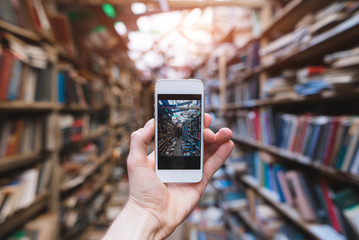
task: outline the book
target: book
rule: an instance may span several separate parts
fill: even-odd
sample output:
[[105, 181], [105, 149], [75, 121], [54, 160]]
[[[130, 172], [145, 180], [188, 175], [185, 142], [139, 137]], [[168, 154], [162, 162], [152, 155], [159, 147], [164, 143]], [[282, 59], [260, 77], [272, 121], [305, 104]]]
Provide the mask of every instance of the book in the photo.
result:
[[338, 206], [349, 223], [352, 229], [355, 233], [357, 238], [359, 237], [359, 233], [358, 229], [359, 229], [358, 223], [359, 211], [359, 196], [358, 192], [353, 189], [348, 188], [348, 189], [341, 190], [341, 191], [335, 194], [333, 199], [334, 203]]
[[293, 189], [292, 190], [291, 192], [295, 203], [299, 210], [304, 220], [309, 221], [315, 221], [316, 217], [314, 213], [314, 210], [310, 204], [310, 203], [304, 192], [303, 187], [301, 184], [300, 177], [300, 173], [295, 171], [288, 171], [286, 174], [286, 178], [288, 182], [289, 187]]
[[13, 55], [10, 51], [9, 49], [3, 49], [0, 68], [1, 69], [0, 74], [0, 100], [4, 101], [7, 100], [7, 96], [8, 96], [7, 92], [9, 87], [9, 83], [11, 76], [11, 69], [13, 69], [14, 60], [14, 56]]
[[319, 181], [320, 187], [324, 197], [325, 205], [327, 208], [329, 218], [334, 229], [339, 233], [341, 233], [342, 232], [335, 207], [332, 200], [330, 196], [330, 191], [326, 181], [324, 178], [320, 178]]

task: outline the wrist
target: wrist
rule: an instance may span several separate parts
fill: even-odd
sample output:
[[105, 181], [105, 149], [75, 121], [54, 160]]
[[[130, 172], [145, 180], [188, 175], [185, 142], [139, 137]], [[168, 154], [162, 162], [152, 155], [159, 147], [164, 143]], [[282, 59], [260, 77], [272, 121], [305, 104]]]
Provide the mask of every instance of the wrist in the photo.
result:
[[141, 239], [161, 239], [159, 236], [160, 229], [160, 225], [158, 220], [148, 212], [144, 210], [130, 200], [129, 200], [119, 215], [111, 226], [103, 240], [124, 239], [134, 239], [132, 240]]

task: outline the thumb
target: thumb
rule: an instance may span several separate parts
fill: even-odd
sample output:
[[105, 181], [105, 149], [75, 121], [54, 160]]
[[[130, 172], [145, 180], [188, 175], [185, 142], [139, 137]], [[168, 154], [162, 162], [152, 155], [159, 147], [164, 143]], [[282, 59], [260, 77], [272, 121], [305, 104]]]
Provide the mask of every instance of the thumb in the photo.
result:
[[129, 167], [132, 165], [143, 164], [148, 162], [147, 159], [147, 147], [148, 145], [151, 141], [154, 135], [154, 119], [152, 119], [147, 122], [145, 126], [136, 131], [131, 134], [130, 153], [129, 152], [128, 163]]

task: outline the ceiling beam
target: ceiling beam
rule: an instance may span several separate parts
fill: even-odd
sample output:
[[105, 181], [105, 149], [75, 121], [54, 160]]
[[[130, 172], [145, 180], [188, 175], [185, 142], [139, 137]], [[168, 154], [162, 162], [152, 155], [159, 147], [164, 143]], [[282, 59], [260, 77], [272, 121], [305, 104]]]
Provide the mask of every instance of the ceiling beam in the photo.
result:
[[[222, 1], [206, 0], [168, 0], [169, 7], [178, 8], [192, 8], [212, 6], [237, 6], [253, 8], [261, 8], [268, 0], [226, 0]], [[130, 5], [134, 3], [159, 4], [159, 1], [147, 0], [108, 0], [104, 1], [100, 0], [77, 0], [75, 4], [95, 5], [99, 5], [105, 3], [109, 3], [115, 5]], [[66, 4], [74, 4], [74, 0], [55, 0], [59, 3]]]

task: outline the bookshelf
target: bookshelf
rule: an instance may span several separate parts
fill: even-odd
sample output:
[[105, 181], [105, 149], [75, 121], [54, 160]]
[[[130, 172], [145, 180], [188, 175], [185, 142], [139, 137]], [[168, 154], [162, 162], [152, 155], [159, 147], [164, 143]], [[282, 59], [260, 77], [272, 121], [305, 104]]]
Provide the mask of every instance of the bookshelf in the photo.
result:
[[[212, 86], [221, 85], [224, 70], [226, 74], [226, 90], [220, 90], [216, 108], [211, 104], [205, 109], [214, 115], [214, 132], [223, 127], [230, 127], [233, 132], [233, 140], [237, 146], [250, 152], [265, 153], [276, 159], [276, 163], [267, 163], [271, 167], [281, 167], [318, 177], [313, 184], [327, 180], [330, 193], [326, 203], [321, 205], [331, 210], [330, 201], [346, 189], [356, 189], [359, 185], [359, 175], [354, 169], [356, 162], [356, 139], [353, 135], [354, 126], [346, 138], [351, 151], [342, 151], [340, 156], [333, 149], [334, 145], [328, 150], [329, 137], [336, 136], [336, 131], [329, 135], [328, 129], [324, 130], [314, 124], [310, 131], [296, 124], [299, 117], [305, 114], [312, 114], [313, 120], [323, 116], [329, 119], [346, 117], [352, 121], [349, 126], [353, 126], [358, 113], [353, 107], [358, 101], [358, 87], [354, 82], [359, 78], [351, 77], [350, 69], [357, 69], [358, 61], [350, 61], [346, 54], [352, 57], [359, 42], [356, 37], [358, 30], [358, 5], [349, 11], [347, 2], [292, 0], [279, 11], [273, 11], [275, 2], [268, 2], [261, 10], [261, 20], [262, 30], [260, 36], [255, 36], [237, 51], [237, 56], [227, 60], [226, 69], [221, 71], [220, 60], [213, 75], [213, 69], [201, 70], [203, 72], [212, 72], [204, 77], [205, 84]], [[291, 205], [276, 197], [273, 197], [275, 190], [258, 182], [264, 179], [254, 179], [252, 170], [246, 173], [236, 173], [236, 181], [245, 185], [248, 190], [254, 192], [256, 199], [269, 205], [311, 239], [324, 239], [323, 234], [326, 230], [320, 228], [321, 220], [313, 221], [304, 220], [302, 210], [295, 205]], [[331, 220], [329, 229], [333, 235], [340, 233], [343, 239], [355, 239], [359, 237], [354, 229], [344, 230], [342, 222], [341, 228], [333, 222], [354, 221], [337, 216]], [[312, 93], [300, 92], [299, 88], [316, 81], [329, 84], [328, 88]], [[255, 221], [247, 211], [239, 211], [237, 214], [248, 227]], [[347, 83], [341, 85], [328, 81], [342, 71], [342, 77], [349, 79]], [[313, 67], [320, 66], [325, 70], [320, 74], [302, 74]], [[249, 94], [256, 78], [259, 77], [258, 96]], [[254, 158], [250, 161], [244, 157], [241, 161], [247, 163], [249, 169], [254, 169]], [[247, 55], [257, 41], [260, 45], [258, 51], [252, 52], [252, 58]], [[232, 231], [236, 232], [233, 221], [227, 217], [227, 221]], [[303, 139], [307, 140], [305, 148], [296, 146]], [[291, 122], [286, 131], [280, 120]], [[339, 151], [344, 144], [344, 136], [337, 144]], [[290, 134], [291, 142], [283, 143], [281, 136], [287, 138]], [[309, 153], [306, 148], [308, 145], [318, 146]], [[338, 212], [344, 211], [335, 204], [334, 209]], [[239, 213], [248, 214], [247, 222]], [[249, 64], [256, 56], [261, 60]], [[278, 179], [277, 175], [270, 175], [269, 179]], [[264, 172], [269, 170], [265, 168], [262, 178], [268, 177]], [[239, 68], [240, 64], [245, 64], [246, 68]], [[236, 98], [236, 94], [241, 94], [240, 98]], [[318, 137], [315, 141], [311, 141], [313, 137]], [[255, 203], [253, 209], [258, 210]], [[327, 162], [322, 162], [325, 156]], [[330, 60], [334, 56], [338, 58]], [[269, 110], [271, 117], [267, 115]]]
[[25, 223], [29, 220], [37, 215], [42, 211], [48, 207], [49, 201], [49, 193], [46, 193], [41, 195], [37, 197], [33, 204], [31, 205], [27, 208], [23, 210], [21, 210], [11, 217], [4, 223], [0, 225], [0, 226], [2, 230], [0, 234], [1, 238], [5, 237], [20, 226]]
[[[104, 56], [110, 60], [103, 65], [84, 59], [79, 60], [73, 38], [70, 23], [65, 14], [59, 13], [55, 1], [36, 1], [41, 5], [29, 14], [36, 14], [44, 8], [45, 12], [36, 24], [32, 19], [20, 20], [19, 16], [13, 14], [12, 5], [5, 5], [11, 19], [4, 20], [4, 11], [0, 9], [0, 66], [3, 66], [4, 55], [19, 67], [20, 75], [15, 76], [12, 65], [7, 67], [11, 72], [7, 75], [1, 74], [0, 85], [2, 90], [0, 100], [0, 134], [1, 146], [0, 164], [1, 184], [0, 199], [2, 205], [15, 194], [7, 188], [9, 180], [21, 177], [29, 171], [37, 172], [38, 180], [36, 192], [32, 194], [33, 200], [25, 206], [14, 210], [7, 217], [1, 212], [0, 239], [7, 238], [17, 231], [26, 228], [26, 224], [44, 213], [55, 214], [56, 221], [52, 223], [55, 236], [48, 240], [76, 238], [94, 222], [93, 216], [99, 216], [109, 199], [108, 187], [113, 183], [112, 178], [115, 161], [112, 153], [121, 138], [142, 124], [141, 113], [138, 109], [141, 86], [139, 75], [133, 64], [116, 56], [117, 52], [113, 52], [114, 56]], [[64, 171], [64, 166], [71, 154], [81, 154], [85, 147], [91, 148], [91, 155], [89, 161], [79, 168], [78, 173], [67, 176], [68, 172]], [[89, 221], [70, 224], [65, 227], [60, 220], [66, 215], [66, 202], [70, 197], [79, 203], [69, 211], [74, 211], [85, 220], [87, 215]], [[71, 131], [69, 141], [64, 141], [63, 123], [65, 115], [72, 124], [64, 126]], [[29, 11], [28, 5], [36, 2], [30, 0], [18, 7], [23, 11]], [[110, 71], [110, 66], [118, 68], [117, 75]], [[75, 90], [69, 93], [69, 82]], [[30, 81], [33, 89], [25, 92], [28, 87]], [[29, 129], [40, 130], [38, 135]], [[84, 211], [85, 208], [93, 209], [93, 212]], [[109, 91], [115, 85], [116, 91]], [[34, 140], [35, 144], [26, 144]], [[62, 181], [66, 177], [71, 181]], [[86, 56], [93, 54], [90, 50]], [[117, 113], [110, 117], [112, 111]], [[13, 5], [18, 1], [11, 1]], [[130, 124], [127, 119], [132, 119]], [[29, 17], [26, 13], [23, 17]], [[116, 98], [114, 102], [109, 101]]]

